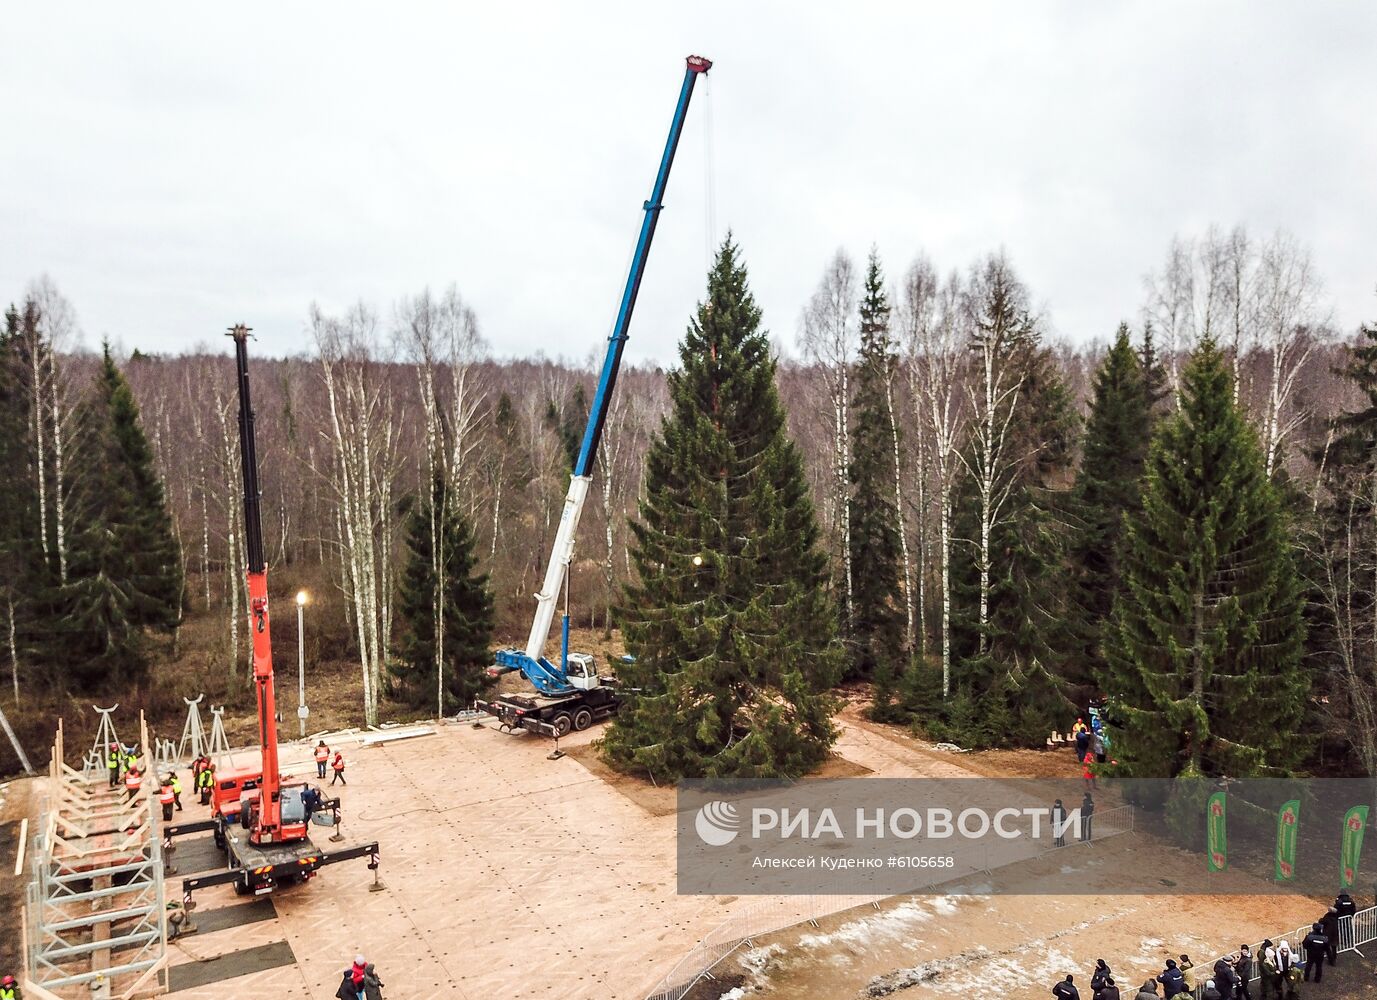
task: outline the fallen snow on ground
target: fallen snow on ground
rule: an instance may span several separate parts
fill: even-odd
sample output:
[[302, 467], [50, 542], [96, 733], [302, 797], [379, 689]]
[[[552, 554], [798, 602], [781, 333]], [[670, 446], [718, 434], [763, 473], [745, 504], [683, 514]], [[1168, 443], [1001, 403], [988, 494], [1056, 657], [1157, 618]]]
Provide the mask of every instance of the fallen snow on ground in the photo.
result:
[[874, 977], [867, 986], [865, 996], [882, 997], [925, 983], [939, 982], [945, 996], [985, 996], [994, 982], [1047, 982], [1061, 979], [1076, 968], [1075, 959], [1052, 943], [1058, 939], [1119, 918], [1123, 914], [1116, 912], [1100, 914], [1048, 936], [1030, 941], [1016, 949], [993, 952], [983, 947], [977, 947], [952, 956]]
[[738, 959], [739, 966], [750, 978], [753, 987], [768, 980], [769, 974], [778, 964], [777, 957], [785, 953], [785, 948], [776, 942], [767, 946], [753, 948], [741, 953]]
[[745, 988], [738, 986], [722, 994], [718, 1000], [743, 1000], [746, 994]]

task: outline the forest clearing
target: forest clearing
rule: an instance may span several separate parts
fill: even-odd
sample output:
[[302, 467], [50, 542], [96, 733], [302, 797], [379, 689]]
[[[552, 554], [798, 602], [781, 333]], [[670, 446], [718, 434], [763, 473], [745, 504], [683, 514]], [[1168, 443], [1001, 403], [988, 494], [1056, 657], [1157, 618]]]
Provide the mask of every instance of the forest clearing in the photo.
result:
[[[539, 998], [555, 1000], [1042, 1000], [1249, 1000], [1250, 993], [1362, 995], [1377, 919], [1369, 825], [1377, 816], [1377, 333], [1368, 206], [1377, 149], [1352, 129], [1377, 32], [1377, 10], [1257, 8], [1243, 25], [1209, 9], [1004, 12], [997, 26], [963, 9], [772, 13], [709, 2], [685, 12], [367, 11], [345, 2], [322, 24], [285, 9], [272, 28], [96, 15], [54, 43], [41, 11], [16, 14], [24, 45], [0, 63], [0, 89], [22, 93], [16, 138], [0, 169], [0, 429], [0, 1000]], [[719, 62], [682, 43], [706, 33]]]

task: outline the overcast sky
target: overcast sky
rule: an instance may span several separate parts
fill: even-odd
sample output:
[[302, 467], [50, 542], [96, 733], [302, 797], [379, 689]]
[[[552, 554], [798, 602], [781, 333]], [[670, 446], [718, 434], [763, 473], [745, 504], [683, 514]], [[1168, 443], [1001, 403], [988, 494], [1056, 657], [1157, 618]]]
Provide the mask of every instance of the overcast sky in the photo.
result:
[[[772, 334], [792, 346], [801, 309], [837, 246], [862, 257], [873, 242], [894, 276], [922, 249], [945, 271], [1003, 245], [1060, 337], [1101, 340], [1142, 306], [1144, 274], [1160, 262], [1172, 235], [1242, 222], [1259, 234], [1283, 226], [1311, 246], [1337, 321], [1348, 330], [1377, 313], [1377, 4], [1356, 2], [928, 3], [697, 3], [628, 3], [8, 5], [0, 77], [5, 140], [0, 159], [0, 298], [17, 299], [30, 279], [46, 271], [75, 304], [89, 345], [107, 334], [128, 349], [175, 351], [209, 343], [236, 320], [255, 326], [264, 354], [305, 350], [308, 304], [339, 311], [359, 298], [377, 307], [387, 325], [399, 296], [456, 283], [497, 354], [588, 357], [606, 338], [689, 52], [714, 59], [709, 89], [696, 92], [628, 346], [628, 358], [668, 360], [703, 289], [709, 239], [735, 230]], [[716, 230], [709, 234], [707, 176], [713, 176]]]

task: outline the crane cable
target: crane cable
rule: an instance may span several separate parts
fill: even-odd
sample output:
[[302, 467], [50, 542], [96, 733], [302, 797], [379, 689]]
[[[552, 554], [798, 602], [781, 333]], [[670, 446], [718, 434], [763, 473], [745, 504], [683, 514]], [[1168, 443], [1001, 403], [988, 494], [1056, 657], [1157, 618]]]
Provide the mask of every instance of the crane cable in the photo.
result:
[[704, 138], [705, 240], [705, 252], [707, 268], [711, 272], [715, 257], [716, 204], [715, 191], [715, 159], [713, 145], [713, 120], [711, 95], [712, 89], [711, 74], [703, 74], [704, 92]]

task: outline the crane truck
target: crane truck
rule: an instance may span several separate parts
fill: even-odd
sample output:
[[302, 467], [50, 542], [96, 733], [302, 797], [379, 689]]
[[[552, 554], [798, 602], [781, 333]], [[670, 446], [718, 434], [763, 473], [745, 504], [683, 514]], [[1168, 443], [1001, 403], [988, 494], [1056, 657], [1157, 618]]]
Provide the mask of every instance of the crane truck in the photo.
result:
[[[644, 203], [641, 229], [572, 475], [543, 584], [536, 596], [537, 606], [525, 648], [498, 650], [488, 673], [495, 677], [518, 670], [535, 690], [533, 694], [507, 694], [475, 702], [476, 708], [497, 718], [499, 727], [508, 731], [525, 730], [559, 738], [572, 730], [583, 730], [615, 713], [623, 700], [613, 677], [600, 677], [591, 654], [569, 652], [568, 568], [572, 558], [577, 528], [592, 480], [592, 474], [633, 313], [675, 155], [695, 83], [713, 64], [702, 56], [689, 56], [669, 133], [650, 198]], [[554, 664], [543, 655], [562, 587], [566, 596], [560, 663]]]
[[184, 879], [183, 900], [189, 909], [193, 890], [230, 882], [238, 894], [267, 894], [278, 886], [307, 881], [323, 866], [367, 855], [370, 868], [377, 870], [379, 850], [376, 841], [332, 852], [322, 851], [308, 836], [313, 815], [329, 812], [334, 823], [338, 822], [339, 800], [321, 798], [308, 806], [307, 782], [285, 782], [280, 771], [266, 566], [261, 529], [260, 497], [253, 412], [247, 358], [248, 327], [237, 325], [229, 332], [235, 342], [250, 631], [259, 734], [258, 754], [225, 756], [216, 770], [211, 819], [169, 827], [164, 833], [164, 839], [209, 830], [226, 854], [227, 869]]

